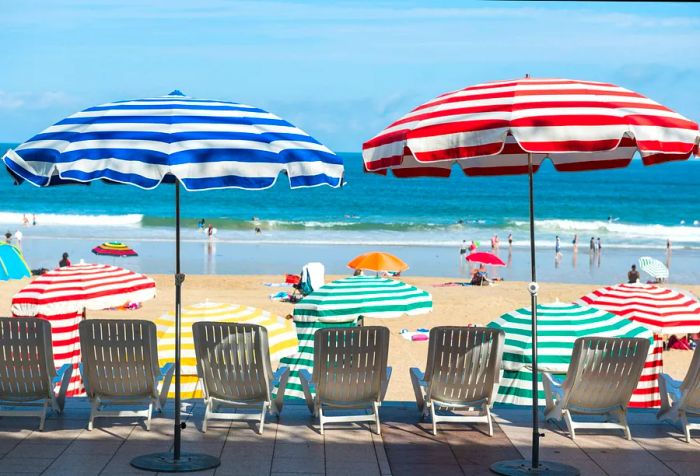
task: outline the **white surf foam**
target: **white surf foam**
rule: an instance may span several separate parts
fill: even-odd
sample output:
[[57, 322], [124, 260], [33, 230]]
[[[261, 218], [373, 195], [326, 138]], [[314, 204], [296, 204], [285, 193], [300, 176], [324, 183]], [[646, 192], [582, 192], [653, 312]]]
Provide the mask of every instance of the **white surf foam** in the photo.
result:
[[[71, 226], [137, 226], [141, 224], [143, 218], [143, 214], [109, 215], [90, 215], [68, 214], [45, 214], [41, 213], [35, 215], [36, 225]], [[32, 225], [33, 215], [13, 212], [0, 212], [0, 224], [24, 225], [25, 216], [29, 225]]]

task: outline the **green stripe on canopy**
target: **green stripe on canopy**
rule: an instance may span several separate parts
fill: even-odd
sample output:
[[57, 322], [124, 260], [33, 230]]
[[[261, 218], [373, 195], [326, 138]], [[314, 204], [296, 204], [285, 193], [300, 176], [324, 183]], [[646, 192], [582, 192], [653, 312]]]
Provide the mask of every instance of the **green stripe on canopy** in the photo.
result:
[[399, 317], [405, 314], [410, 315], [424, 314], [432, 311], [432, 298], [429, 293], [397, 280], [371, 276], [355, 276], [337, 280], [327, 284], [302, 299], [294, 308], [294, 322], [306, 322], [320, 320], [324, 322], [344, 322], [361, 316], [379, 318], [390, 318]]
[[[561, 374], [567, 373], [575, 340], [580, 337], [592, 336], [611, 337], [637, 337], [649, 339], [653, 344], [653, 335], [649, 330], [623, 317], [601, 310], [576, 304], [556, 303], [550, 304], [538, 305], [538, 370]], [[505, 332], [505, 343], [502, 364], [504, 371], [503, 377], [496, 401], [502, 403], [510, 403], [520, 405], [531, 405], [532, 391], [531, 355], [532, 345], [531, 327], [532, 317], [530, 308], [523, 308], [505, 314], [486, 326], [501, 329]], [[541, 382], [539, 386], [539, 395], [543, 397]]]

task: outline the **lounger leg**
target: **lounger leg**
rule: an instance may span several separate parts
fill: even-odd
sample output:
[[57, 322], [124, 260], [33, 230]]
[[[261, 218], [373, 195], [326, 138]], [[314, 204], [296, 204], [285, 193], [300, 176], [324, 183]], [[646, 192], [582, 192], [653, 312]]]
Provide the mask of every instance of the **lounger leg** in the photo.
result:
[[324, 433], [324, 420], [323, 411], [321, 405], [318, 405], [315, 412], [316, 413], [318, 414], [320, 425], [320, 434], [323, 435]]
[[260, 418], [259, 430], [258, 432], [261, 436], [263, 433], [264, 425], [266, 414], [268, 410], [270, 403], [271, 402], [264, 402], [262, 406], [261, 419]]
[[88, 431], [92, 431], [93, 429], [93, 425], [96, 415], [99, 404], [99, 402], [97, 398], [93, 398], [90, 403], [91, 403], [91, 410], [89, 419], [88, 424]]
[[575, 441], [575, 430], [574, 423], [571, 416], [570, 412], [567, 410], [563, 410], [562, 412], [565, 422], [570, 434], [571, 439]]
[[212, 406], [211, 400], [207, 400], [205, 410], [205, 412], [202, 425], [202, 432], [206, 434], [207, 428], [208, 418], [209, 418], [211, 411], [211, 404]]
[[632, 440], [631, 433], [626, 417], [626, 413], [623, 409], [618, 412], [618, 420], [620, 424], [625, 427], [624, 428], [625, 438], [628, 440]]
[[437, 427], [436, 414], [435, 405], [432, 403], [428, 403], [428, 405], [430, 409], [431, 419], [432, 423], [433, 435], [437, 436]]
[[152, 414], [153, 412], [153, 402], [149, 403], [148, 411], [148, 415], [146, 421], [146, 430], [150, 432]]
[[39, 431], [43, 431], [47, 412], [48, 410], [48, 405], [49, 401], [45, 400], [44, 402], [42, 415], [40, 416], [40, 420]]
[[381, 435], [381, 429], [379, 413], [379, 409], [380, 403], [378, 402], [373, 402], [373, 406], [375, 419], [376, 429], [376, 433], [377, 435]]
[[679, 417], [681, 425], [685, 435], [685, 440], [687, 443], [691, 443], [691, 439], [690, 430], [686, 413], [682, 409], [679, 413]]
[[484, 403], [484, 413], [488, 420], [488, 433], [490, 437], [493, 437], [493, 423], [491, 414], [490, 409], [488, 403]]

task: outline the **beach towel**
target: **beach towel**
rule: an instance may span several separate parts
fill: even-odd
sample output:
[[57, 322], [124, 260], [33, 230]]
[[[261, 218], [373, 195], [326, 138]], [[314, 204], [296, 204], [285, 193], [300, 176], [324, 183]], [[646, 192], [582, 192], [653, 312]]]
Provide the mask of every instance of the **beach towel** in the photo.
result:
[[465, 286], [469, 286], [473, 285], [469, 282], [447, 282], [443, 283], [433, 284], [434, 287], [446, 287]]

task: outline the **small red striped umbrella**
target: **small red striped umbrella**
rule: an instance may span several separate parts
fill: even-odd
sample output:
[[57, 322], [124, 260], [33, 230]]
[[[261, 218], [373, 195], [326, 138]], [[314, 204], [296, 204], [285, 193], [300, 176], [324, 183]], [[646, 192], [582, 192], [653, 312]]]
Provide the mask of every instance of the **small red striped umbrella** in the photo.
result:
[[[607, 83], [561, 79], [526, 79], [485, 83], [444, 94], [418, 107], [363, 144], [363, 158], [366, 171], [386, 174], [389, 169], [398, 177], [434, 176], [448, 178], [455, 163], [468, 175], [498, 175], [529, 174], [531, 283], [532, 333], [536, 335], [537, 290], [535, 249], [533, 176], [545, 158], [549, 158], [558, 171], [570, 171], [606, 169], [627, 166], [637, 152], [645, 165], [690, 158], [698, 149], [700, 138], [697, 124], [638, 93]], [[491, 468], [499, 474], [523, 474], [527, 471], [575, 473], [576, 469], [539, 460], [539, 426], [537, 406], [537, 343], [536, 339], [532, 348], [533, 366], [533, 443], [531, 460], [518, 460], [495, 463]]]
[[700, 331], [700, 302], [692, 297], [672, 289], [641, 283], [632, 283], [617, 285], [598, 289], [580, 298], [581, 302], [625, 317], [644, 325], [657, 334], [679, 334], [692, 333]]
[[12, 298], [12, 314], [17, 317], [38, 317], [51, 321], [55, 364], [59, 366], [70, 362], [75, 368], [68, 390], [68, 395], [75, 396], [84, 393], [81, 380], [77, 370], [80, 359], [80, 347], [78, 329], [84, 310], [97, 310], [118, 307], [130, 302], [142, 302], [155, 297], [155, 282], [144, 275], [118, 267], [98, 264], [77, 264], [47, 272], [35, 279]]
[[99, 245], [92, 249], [92, 252], [97, 255], [100, 255], [116, 257], [133, 257], [138, 256], [137, 252], [128, 246], [123, 243], [119, 242], [106, 242]]
[[483, 264], [495, 266], [504, 266], [506, 265], [499, 257], [494, 254], [486, 252], [477, 252], [467, 255], [466, 261], [471, 262]]

